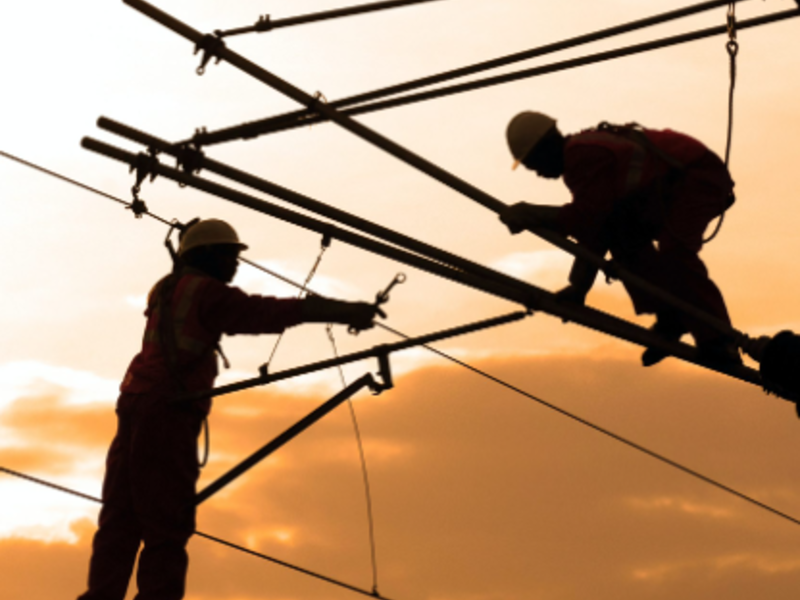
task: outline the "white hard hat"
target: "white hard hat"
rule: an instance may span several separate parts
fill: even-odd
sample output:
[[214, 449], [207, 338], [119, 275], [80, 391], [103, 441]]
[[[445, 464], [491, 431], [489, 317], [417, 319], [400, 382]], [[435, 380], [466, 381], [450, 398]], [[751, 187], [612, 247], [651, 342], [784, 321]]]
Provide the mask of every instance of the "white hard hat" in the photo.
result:
[[511, 120], [507, 128], [506, 135], [509, 148], [515, 160], [512, 168], [516, 169], [523, 160], [552, 129], [556, 124], [556, 120], [542, 113], [530, 111], [526, 111], [518, 114]]
[[182, 256], [191, 249], [203, 246], [222, 245], [236, 245], [242, 250], [248, 249], [246, 245], [241, 243], [236, 232], [232, 226], [226, 222], [218, 219], [206, 219], [198, 222], [187, 229], [180, 239], [178, 255]]

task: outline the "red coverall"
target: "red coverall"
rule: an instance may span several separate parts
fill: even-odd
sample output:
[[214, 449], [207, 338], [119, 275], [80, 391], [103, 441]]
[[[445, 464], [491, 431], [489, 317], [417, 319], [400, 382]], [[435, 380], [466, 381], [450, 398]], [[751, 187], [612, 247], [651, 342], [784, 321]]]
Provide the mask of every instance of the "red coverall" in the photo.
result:
[[[573, 195], [573, 201], [560, 209], [558, 219], [559, 229], [601, 255], [610, 250], [615, 259], [632, 271], [728, 323], [730, 319], [720, 291], [710, 279], [706, 267], [698, 255], [706, 227], [731, 204], [733, 183], [723, 162], [700, 142], [686, 135], [669, 130], [641, 130], [655, 149], [622, 135], [600, 129], [591, 129], [569, 137], [566, 142], [564, 180]], [[635, 288], [626, 286], [637, 313], [657, 313], [668, 310], [659, 300]], [[716, 331], [688, 317], [680, 316], [685, 326], [699, 343], [719, 337]], [[673, 161], [672, 169], [665, 156]]]
[[175, 350], [173, 360], [166, 359], [169, 349], [161, 338], [168, 334], [159, 300], [167, 278], [161, 280], [151, 292], [145, 314], [148, 318], [141, 352], [132, 361], [125, 376], [117, 405], [118, 429], [108, 453], [99, 526], [94, 538], [87, 591], [78, 600], [124, 600], [140, 543], [144, 543], [137, 570], [138, 600], [178, 600], [183, 598], [188, 559], [185, 547], [195, 528], [194, 507], [195, 486], [198, 478], [197, 439], [203, 419], [210, 409], [210, 401], [191, 406], [170, 404], [169, 400], [181, 392], [211, 389], [217, 373], [216, 347], [222, 335], [276, 333], [301, 321], [301, 301], [250, 295], [220, 282], [195, 269], [183, 269], [179, 275], [170, 301], [173, 336], [169, 346]]

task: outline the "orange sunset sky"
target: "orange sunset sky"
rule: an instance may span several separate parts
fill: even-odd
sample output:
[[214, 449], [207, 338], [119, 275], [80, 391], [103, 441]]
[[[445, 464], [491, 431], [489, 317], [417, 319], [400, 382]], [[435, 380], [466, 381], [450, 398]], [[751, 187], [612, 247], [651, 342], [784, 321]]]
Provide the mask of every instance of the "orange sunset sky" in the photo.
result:
[[[396, 388], [378, 397], [362, 394], [355, 400], [373, 491], [380, 593], [393, 600], [459, 600], [796, 599], [800, 585], [800, 527], [698, 481], [421, 349], [395, 356]], [[161, 223], [135, 219], [120, 206], [0, 157], [0, 238], [3, 242], [0, 365], [0, 465], [99, 496], [105, 452], [114, 432], [117, 382], [140, 345], [145, 294], [169, 267]], [[139, 147], [94, 127], [101, 114], [170, 140], [294, 109], [296, 104], [223, 62], [198, 78], [191, 44], [117, 0], [38, 1], [2, 3], [0, 148], [128, 200], [132, 179], [124, 166], [79, 148], [86, 134], [137, 152]], [[671, 360], [647, 371], [639, 366], [639, 348], [541, 314], [519, 323], [437, 344], [444, 351], [800, 519], [800, 424], [791, 405], [740, 382]], [[358, 120], [504, 201], [567, 202], [565, 186], [512, 170], [503, 132], [510, 117], [525, 108], [549, 112], [567, 133], [608, 120], [688, 132], [723, 154], [727, 119], [728, 61], [725, 36], [362, 117]], [[677, 0], [442, 0], [377, 14], [234, 38], [228, 46], [306, 91], [333, 99], [548, 43], [687, 5]], [[799, 238], [800, 18], [741, 32], [732, 165], [738, 198], [719, 237], [702, 252], [739, 328], [753, 335], [800, 328]], [[212, 148], [209, 155], [308, 195], [555, 291], [564, 285], [570, 260], [530, 234], [511, 236], [492, 213], [330, 123]], [[349, 411], [343, 406], [200, 508], [197, 528], [362, 588], [372, 587], [363, 487]], [[83, 591], [97, 506], [0, 474], [0, 599], [69, 600]], [[387, 305], [391, 327], [416, 335], [516, 310], [517, 306], [334, 241], [310, 287], [321, 293], [351, 300], [371, 300], [400, 270], [409, 276]], [[201, 483], [210, 481], [340, 389], [338, 374], [330, 372], [218, 399], [211, 419], [212, 453]], [[248, 258], [302, 281], [318, 253], [320, 236], [164, 180], [156, 180], [141, 193], [151, 210], [167, 218], [217, 217], [229, 220], [249, 245]], [[358, 598], [355, 594], [195, 538], [190, 545], [189, 600], [309, 600]], [[156, 5], [202, 32], [248, 25], [267, 12], [275, 19], [349, 4], [338, 0], [159, 0]], [[653, 29], [524, 63], [525, 67], [725, 23], [725, 7]], [[272, 371], [326, 358], [333, 353], [322, 325], [290, 330], [280, 345]], [[219, 378], [223, 384], [253, 375], [270, 354], [275, 337], [222, 340], [234, 367]], [[621, 285], [598, 282], [588, 302], [627, 319], [635, 318]], [[287, 296], [295, 290], [243, 264], [235, 283], [250, 292]], [[395, 339], [378, 330], [351, 337], [340, 327], [336, 340], [343, 353]], [[796, 7], [793, 0], [739, 1], [740, 19]], [[350, 382], [376, 366], [368, 361], [344, 368]]]

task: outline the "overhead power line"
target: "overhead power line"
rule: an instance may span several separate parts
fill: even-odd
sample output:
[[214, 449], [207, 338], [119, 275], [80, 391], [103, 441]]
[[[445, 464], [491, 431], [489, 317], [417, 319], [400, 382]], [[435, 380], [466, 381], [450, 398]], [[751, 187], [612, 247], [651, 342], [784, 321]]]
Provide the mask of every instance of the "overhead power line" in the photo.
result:
[[[522, 61], [616, 36], [730, 4], [729, 0], [715, 0], [690, 7], [670, 12], [525, 51], [403, 83], [382, 88], [329, 102], [329, 106], [340, 109], [391, 96]], [[363, 114], [483, 88], [622, 57], [693, 40], [683, 39], [684, 35], [574, 59], [494, 77], [369, 104], [341, 112], [350, 115]], [[209, 145], [239, 139], [248, 139], [259, 135], [286, 130], [328, 120], [314, 111], [306, 110], [297, 110], [280, 115], [210, 132], [200, 131], [190, 140], [201, 145]], [[727, 32], [727, 28], [713, 28], [687, 35], [702, 35], [706, 37]], [[652, 44], [663, 44], [652, 48]]]
[[[663, 463], [714, 487], [795, 524], [800, 526], [800, 520], [757, 500], [680, 463], [579, 416], [544, 400], [444, 352], [425, 344], [422, 347], [474, 373], [525, 397], [576, 422]], [[93, 192], [122, 204], [130, 204], [125, 201], [90, 187], [7, 153], [0, 151], [1, 155], [33, 168], [39, 171]], [[98, 502], [100, 500], [23, 474], [0, 467], [2, 471], [17, 476]], [[243, 260], [248, 264], [301, 290], [303, 285], [251, 261]], [[409, 336], [382, 323], [376, 323], [377, 326], [402, 338], [409, 339]], [[306, 570], [269, 557], [261, 556], [266, 559], [301, 572]], [[361, 593], [372, 594], [331, 579], [331, 582]], [[259, 554], [247, 549], [225, 542], [225, 545], [230, 545], [245, 552], [259, 556]], [[328, 581], [326, 577], [309, 572], [307, 573]], [[210, 535], [197, 533], [214, 541], [218, 541]], [[171, 225], [170, 221], [159, 218], [162, 222]]]
[[273, 20], [267, 15], [260, 17], [254, 25], [226, 30], [215, 30], [214, 34], [221, 38], [249, 33], [262, 33], [275, 29], [352, 16], [430, 2], [439, 0], [389, 0], [378, 2], [313, 13], [292, 17]]
[[[359, 588], [335, 579], [242, 546], [235, 543], [201, 531], [194, 531], [195, 535], [213, 542], [262, 559], [325, 582], [364, 595], [379, 598], [383, 600], [390, 600], [384, 596]], [[0, 466], [0, 472], [52, 489], [96, 503], [103, 504], [102, 499], [56, 484], [52, 482], [17, 471]]]

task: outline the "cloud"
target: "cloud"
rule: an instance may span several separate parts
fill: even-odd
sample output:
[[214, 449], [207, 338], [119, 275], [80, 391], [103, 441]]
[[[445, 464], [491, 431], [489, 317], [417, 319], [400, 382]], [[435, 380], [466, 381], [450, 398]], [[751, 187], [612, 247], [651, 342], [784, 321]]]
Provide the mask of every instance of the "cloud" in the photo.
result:
[[[800, 581], [794, 526], [466, 371], [442, 366], [424, 368], [397, 378], [396, 388], [379, 396], [359, 395], [354, 404], [364, 441], [374, 508], [380, 591], [391, 598], [511, 598], [528, 599], [727, 598], [793, 599]], [[800, 514], [800, 491], [793, 458], [800, 449], [793, 408], [747, 385], [669, 362], [656, 369], [643, 370], [632, 359], [590, 359], [584, 356], [538, 357], [486, 359], [479, 366], [526, 390], [792, 514]], [[371, 576], [363, 483], [349, 412], [342, 406], [200, 507], [198, 528], [270, 555], [368, 589]], [[352, 597], [330, 586], [196, 538], [191, 543], [190, 600]], [[212, 453], [201, 488], [323, 402], [327, 397], [303, 397], [266, 387], [218, 400], [212, 418]], [[82, 574], [85, 564], [71, 564], [63, 546], [41, 544], [35, 560], [70, 565]], [[88, 561], [88, 533], [73, 541]], [[16, 575], [0, 585], [0, 596], [13, 597], [4, 591], [20, 583]], [[0, 541], [0, 558], [17, 540]], [[55, 599], [56, 594], [42, 592], [41, 600]], [[34, 567], [30, 564], [20, 571], [21, 578]], [[73, 577], [74, 593], [83, 582]]]

